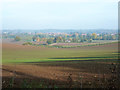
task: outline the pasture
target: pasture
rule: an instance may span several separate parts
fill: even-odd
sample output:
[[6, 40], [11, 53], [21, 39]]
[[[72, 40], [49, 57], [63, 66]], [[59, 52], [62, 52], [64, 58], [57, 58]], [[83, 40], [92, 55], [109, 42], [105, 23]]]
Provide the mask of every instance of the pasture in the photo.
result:
[[[2, 52], [2, 57], [3, 69], [2, 67], [3, 73], [3, 86], [4, 88], [11, 87], [20, 87], [27, 88], [25, 87], [31, 88], [33, 87], [38, 88], [42, 87], [45, 88], [55, 87], [53, 88], [62, 87], [67, 87], [71, 88], [72, 87], [91, 88], [96, 87], [100, 88], [104, 86], [105, 87], [109, 86], [109, 84], [103, 83], [105, 79], [109, 79], [112, 76], [110, 68], [118, 63], [118, 43], [113, 43], [105, 45], [95, 46], [87, 46], [72, 48], [56, 48], [52, 47], [52, 48], [37, 46], [26, 46], [14, 44], [7, 43], [3, 43]], [[106, 85], [100, 85], [102, 84], [100, 83], [104, 84]]]

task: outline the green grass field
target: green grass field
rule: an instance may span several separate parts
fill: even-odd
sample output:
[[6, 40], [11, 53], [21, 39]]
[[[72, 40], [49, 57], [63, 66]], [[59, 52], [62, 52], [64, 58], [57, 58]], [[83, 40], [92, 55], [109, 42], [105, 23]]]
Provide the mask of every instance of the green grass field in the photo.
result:
[[76, 48], [52, 48], [32, 46], [26, 46], [10, 44], [3, 44], [3, 46], [2, 51], [3, 49], [2, 56], [2, 62], [3, 64], [12, 63], [17, 63], [32, 62], [36, 62], [53, 61], [57, 61], [74, 60], [95, 60], [112, 59], [118, 59], [118, 48], [117, 43], [113, 43], [113, 44], [97, 46], [87, 46]]

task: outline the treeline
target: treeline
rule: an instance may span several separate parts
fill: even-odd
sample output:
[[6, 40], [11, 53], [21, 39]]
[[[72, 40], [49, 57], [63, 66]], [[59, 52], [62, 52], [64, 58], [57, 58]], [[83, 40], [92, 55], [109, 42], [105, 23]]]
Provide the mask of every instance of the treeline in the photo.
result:
[[75, 43], [84, 42], [92, 42], [94, 40], [118, 40], [118, 35], [116, 34], [98, 34], [94, 33], [90, 34], [81, 34], [77, 33], [67, 34], [57, 34], [59, 35], [55, 34], [57, 35], [53, 34], [44, 34], [46, 33], [42, 34], [34, 35], [32, 38], [33, 41], [38, 42], [43, 41], [49, 43], [47, 44], [56, 43], [60, 43], [71, 42]]
[[2, 38], [12, 38], [16, 41], [18, 41], [22, 40], [31, 42], [32, 41], [37, 42], [41, 42], [41, 41], [45, 43], [51, 44], [52, 43], [69, 43], [69, 42], [73, 43], [88, 42], [92, 42], [94, 40], [118, 40], [118, 34], [112, 33], [83, 33], [85, 34], [76, 32], [72, 32], [70, 33], [41, 33], [31, 34], [33, 33], [29, 34], [25, 33], [17, 34], [8, 34], [10, 33], [6, 34], [4, 34], [3, 33]]

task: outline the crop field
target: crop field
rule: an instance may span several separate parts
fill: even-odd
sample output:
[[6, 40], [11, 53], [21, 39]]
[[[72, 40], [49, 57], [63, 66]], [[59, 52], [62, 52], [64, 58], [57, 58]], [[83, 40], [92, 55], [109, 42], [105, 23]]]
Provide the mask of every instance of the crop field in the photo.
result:
[[93, 40], [92, 43], [85, 42], [83, 43], [84, 42], [78, 43], [58, 43], [50, 44], [53, 46], [78, 46], [85, 45], [89, 45], [102, 44], [106, 43], [117, 42], [117, 40]]
[[[71, 87], [91, 88], [104, 88], [110, 86], [110, 83], [106, 82], [111, 80], [109, 80], [113, 74], [111, 74], [111, 69], [115, 67], [114, 66], [118, 64], [118, 43], [113, 43], [105, 45], [93, 46], [87, 46], [72, 48], [59, 48], [51, 47], [51, 48], [39, 46], [33, 46], [25, 45], [27, 46], [9, 43], [3, 43], [2, 50], [2, 78], [3, 88], [17, 87], [26, 88], [34, 88], [32, 87], [39, 88], [49, 88], [54, 87], [52, 88], [64, 87], [73, 88]], [[117, 86], [116, 81], [114, 84]]]

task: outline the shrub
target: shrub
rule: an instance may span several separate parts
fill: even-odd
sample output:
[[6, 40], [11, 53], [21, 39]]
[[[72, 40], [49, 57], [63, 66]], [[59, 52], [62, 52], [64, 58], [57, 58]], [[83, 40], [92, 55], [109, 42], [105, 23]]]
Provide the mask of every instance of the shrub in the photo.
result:
[[23, 45], [32, 45], [32, 43], [30, 42], [25, 42], [27, 43], [23, 43]]

